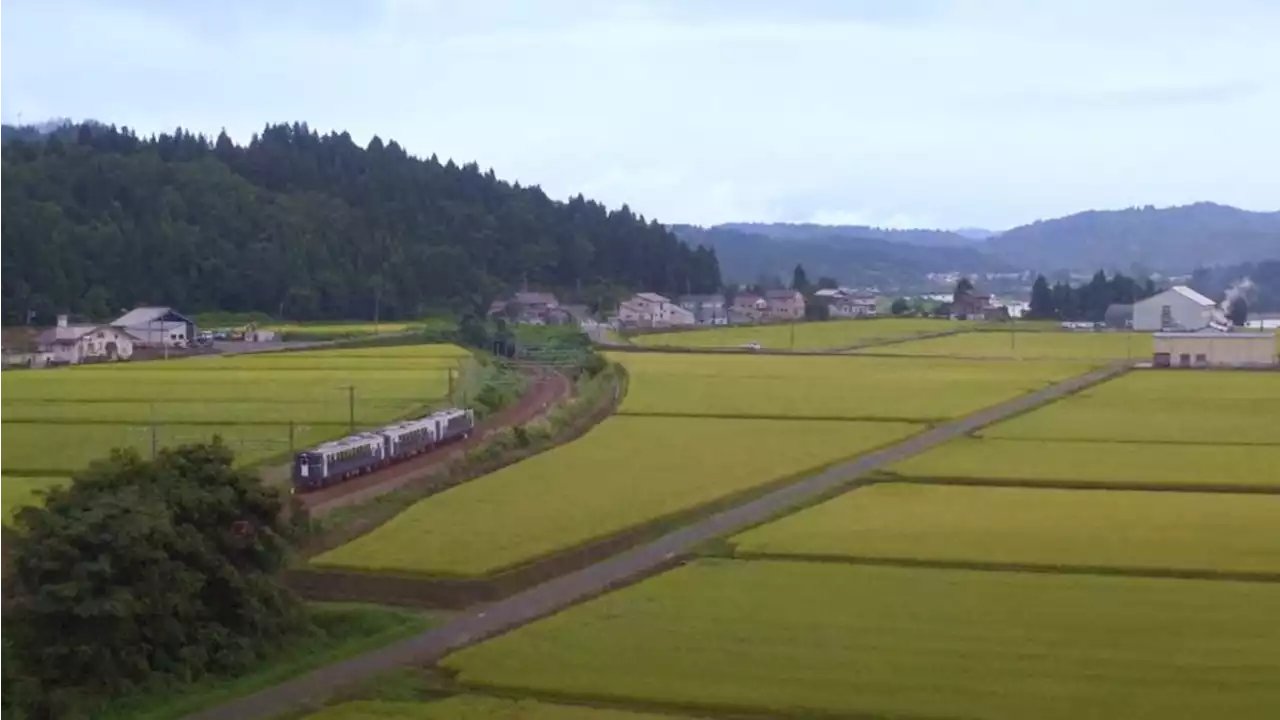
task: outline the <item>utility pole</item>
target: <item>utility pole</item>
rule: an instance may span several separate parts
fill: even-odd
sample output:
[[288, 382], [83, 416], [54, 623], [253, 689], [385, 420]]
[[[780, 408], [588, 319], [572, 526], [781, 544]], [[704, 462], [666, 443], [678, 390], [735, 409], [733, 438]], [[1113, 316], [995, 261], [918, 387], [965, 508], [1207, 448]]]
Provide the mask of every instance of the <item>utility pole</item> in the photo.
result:
[[349, 431], [354, 434], [355, 428], [355, 394], [356, 386], [353, 385], [343, 386], [348, 392], [349, 418]]
[[157, 428], [155, 418], [155, 405], [153, 401], [149, 406], [150, 410], [150, 441], [151, 459], [154, 461], [157, 455], [158, 447]]
[[790, 350], [794, 351], [795, 347], [795, 330], [796, 322], [794, 319], [790, 324]]

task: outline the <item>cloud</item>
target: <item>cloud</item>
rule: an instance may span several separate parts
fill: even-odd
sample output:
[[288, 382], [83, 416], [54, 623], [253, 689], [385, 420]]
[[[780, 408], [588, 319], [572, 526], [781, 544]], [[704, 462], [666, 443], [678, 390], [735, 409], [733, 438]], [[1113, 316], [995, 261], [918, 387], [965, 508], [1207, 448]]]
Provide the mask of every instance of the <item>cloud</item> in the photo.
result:
[[784, 3], [767, 0], [525, 0], [237, 1], [209, 4], [124, 0], [107, 5], [87, 0], [9, 0], [0, 29], [0, 115], [93, 117], [153, 132], [182, 126], [215, 134], [222, 126], [242, 141], [267, 122], [302, 120], [321, 130], [348, 130], [359, 142], [376, 133], [418, 154], [469, 161], [561, 197], [581, 192], [667, 222], [830, 219], [876, 225], [1007, 226], [1087, 208], [1213, 200], [1257, 208], [1275, 208], [1280, 179], [1261, 158], [1280, 157], [1280, 139], [1271, 126], [1280, 112], [1280, 45], [1272, 37], [1280, 6], [1264, 0], [1114, 0], [1032, 3], [1010, 0], [800, 0]]

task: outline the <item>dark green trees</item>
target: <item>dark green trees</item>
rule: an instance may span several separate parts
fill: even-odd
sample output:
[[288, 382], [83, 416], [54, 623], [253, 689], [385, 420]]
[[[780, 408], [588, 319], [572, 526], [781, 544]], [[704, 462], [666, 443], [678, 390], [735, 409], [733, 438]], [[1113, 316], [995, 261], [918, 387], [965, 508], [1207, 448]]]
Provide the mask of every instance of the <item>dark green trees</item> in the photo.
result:
[[3, 147], [3, 309], [6, 322], [23, 322], [31, 309], [41, 323], [64, 311], [105, 318], [140, 303], [175, 305], [184, 311], [259, 311], [296, 319], [372, 318], [398, 319], [434, 310], [480, 311], [498, 294], [521, 285], [588, 293], [595, 287], [619, 285], [664, 293], [715, 292], [721, 284], [715, 251], [687, 246], [660, 225], [623, 207], [613, 211], [578, 195], [564, 203], [550, 199], [537, 187], [503, 182], [474, 165], [411, 157], [397, 144], [375, 138], [363, 149], [345, 133], [320, 136], [303, 124], [269, 126], [241, 148], [223, 134], [212, 140], [183, 131], [144, 140], [126, 129], [94, 125], [33, 140], [12, 140]]
[[1051, 287], [1044, 276], [1038, 276], [1032, 286], [1029, 318], [1100, 322], [1104, 319], [1108, 306], [1115, 304], [1130, 304], [1155, 294], [1156, 290], [1154, 283], [1149, 279], [1143, 284], [1119, 272], [1109, 277], [1099, 269], [1088, 283], [1076, 287], [1064, 282], [1058, 282]]
[[282, 500], [275, 490], [264, 488], [254, 473], [233, 469], [231, 452], [220, 443], [163, 450], [154, 462], [145, 462], [130, 450], [93, 465], [66, 488], [50, 492], [44, 507], [25, 508], [17, 515], [14, 539], [6, 539], [6, 592], [9, 604], [4, 613], [6, 712], [20, 707], [35, 717], [90, 715], [94, 702], [158, 680], [184, 680], [242, 669], [307, 624], [299, 603], [275, 578], [287, 558], [287, 528], [281, 525]]

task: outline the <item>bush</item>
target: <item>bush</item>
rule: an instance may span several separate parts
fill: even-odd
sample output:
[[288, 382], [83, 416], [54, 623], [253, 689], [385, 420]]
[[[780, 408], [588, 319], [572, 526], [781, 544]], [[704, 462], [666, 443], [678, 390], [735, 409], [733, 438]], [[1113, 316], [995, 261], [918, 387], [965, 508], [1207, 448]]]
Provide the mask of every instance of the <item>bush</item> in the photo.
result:
[[217, 439], [214, 443], [163, 450], [155, 461], [145, 462], [134, 451], [115, 451], [108, 460], [94, 463], [67, 487], [51, 490], [43, 507], [28, 507], [18, 513], [5, 587], [13, 599], [4, 616], [6, 710], [42, 717], [80, 717], [106, 698], [159, 682], [192, 680], [211, 673], [237, 673], [307, 624], [300, 602], [275, 578], [286, 562], [290, 528], [281, 520], [282, 498], [252, 473], [234, 468], [232, 452]]

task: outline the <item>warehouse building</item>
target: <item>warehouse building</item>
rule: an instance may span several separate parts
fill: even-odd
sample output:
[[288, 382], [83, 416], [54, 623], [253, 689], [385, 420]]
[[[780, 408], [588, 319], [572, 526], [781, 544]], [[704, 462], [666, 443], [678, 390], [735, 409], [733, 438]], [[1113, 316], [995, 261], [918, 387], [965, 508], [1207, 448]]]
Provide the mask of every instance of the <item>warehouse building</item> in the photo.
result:
[[196, 338], [196, 324], [170, 307], [138, 307], [109, 324], [125, 331], [138, 340], [141, 345], [151, 347], [186, 347]]
[[1244, 332], [1224, 333], [1210, 330], [1199, 332], [1164, 332], [1154, 334], [1154, 347], [1153, 366], [1158, 367], [1257, 367], [1276, 366], [1277, 360], [1276, 333], [1264, 332]]
[[1214, 301], [1186, 286], [1175, 286], [1153, 296], [1137, 302], [1133, 305], [1132, 326], [1135, 331], [1194, 331], [1213, 326], [1226, 327], [1226, 319], [1223, 312]]

